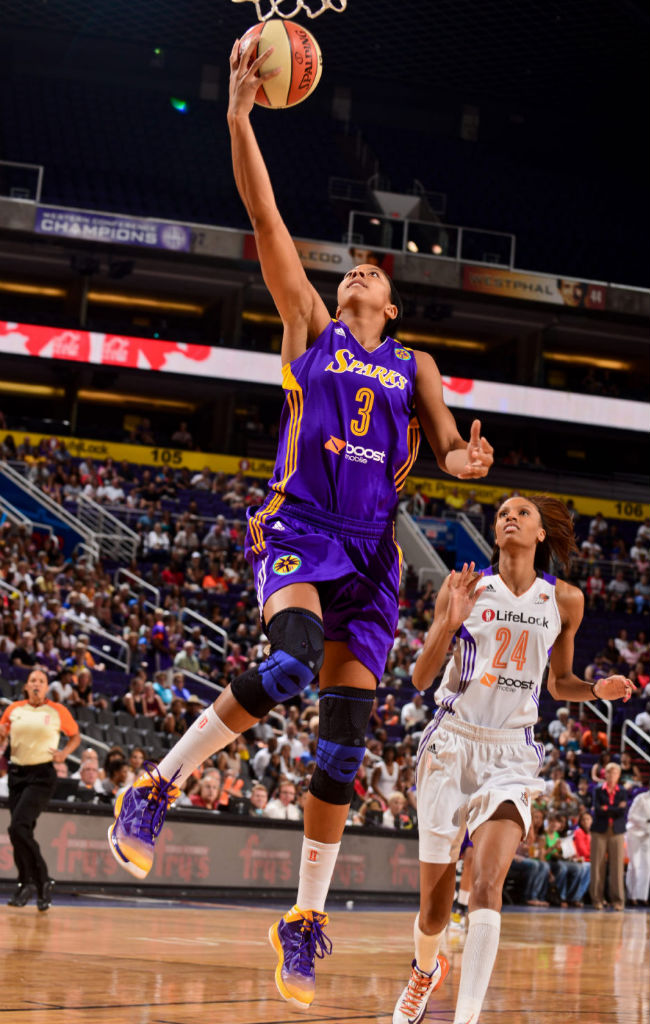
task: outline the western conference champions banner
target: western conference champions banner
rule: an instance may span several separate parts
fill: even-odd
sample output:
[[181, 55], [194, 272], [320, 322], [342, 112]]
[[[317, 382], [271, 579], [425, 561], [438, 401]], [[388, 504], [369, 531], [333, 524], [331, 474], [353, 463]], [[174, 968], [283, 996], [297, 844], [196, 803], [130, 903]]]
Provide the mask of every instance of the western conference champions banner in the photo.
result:
[[603, 284], [581, 281], [571, 278], [554, 277], [490, 267], [465, 265], [463, 269], [463, 290], [538, 302], [542, 302], [574, 308], [605, 310], [607, 289]]
[[40, 234], [86, 241], [106, 242], [182, 252], [189, 252], [191, 243], [191, 232], [188, 226], [177, 223], [120, 215], [110, 215], [53, 208], [37, 207], [33, 231]]

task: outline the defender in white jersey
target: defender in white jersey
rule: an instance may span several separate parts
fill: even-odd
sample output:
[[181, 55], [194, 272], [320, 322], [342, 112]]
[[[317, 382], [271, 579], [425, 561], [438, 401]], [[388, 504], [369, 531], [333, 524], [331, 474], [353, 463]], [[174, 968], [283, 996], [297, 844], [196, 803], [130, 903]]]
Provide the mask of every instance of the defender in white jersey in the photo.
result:
[[558, 701], [583, 701], [595, 697], [628, 700], [634, 688], [630, 680], [616, 674], [591, 686], [572, 672], [574, 637], [583, 615], [582, 591], [548, 573], [552, 559], [565, 566], [575, 546], [572, 520], [565, 506], [554, 498], [537, 496], [509, 498], [496, 513], [493, 567], [479, 575], [472, 564], [445, 580], [437, 600], [434, 621], [413, 674], [413, 685], [420, 690], [430, 686], [443, 663], [451, 639], [455, 636], [453, 654], [436, 695], [437, 711], [422, 736], [417, 754], [417, 794], [420, 872], [420, 910], [414, 924], [415, 953], [410, 978], [395, 1006], [392, 1024], [416, 1024], [423, 1019], [429, 997], [444, 977], [446, 963], [437, 951], [449, 917], [454, 894], [455, 866], [466, 827], [474, 845], [473, 879], [469, 900], [468, 928], [454, 1024], [477, 1024], [498, 948], [502, 886], [517, 847], [529, 830], [531, 795], [543, 788], [537, 781], [543, 753], [533, 734], [545, 670], [550, 658], [548, 689]]

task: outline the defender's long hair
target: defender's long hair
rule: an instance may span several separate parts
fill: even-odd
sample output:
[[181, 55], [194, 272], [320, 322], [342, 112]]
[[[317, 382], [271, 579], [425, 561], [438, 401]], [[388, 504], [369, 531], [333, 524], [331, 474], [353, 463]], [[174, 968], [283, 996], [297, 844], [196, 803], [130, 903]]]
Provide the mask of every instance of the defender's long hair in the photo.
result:
[[[578, 552], [574, 531], [573, 520], [565, 504], [547, 494], [521, 495], [538, 509], [542, 525], [546, 533], [545, 539], [537, 545], [534, 562], [535, 568], [541, 571], [549, 572], [554, 561], [566, 572], [573, 554]], [[498, 565], [500, 549], [495, 542], [490, 563], [495, 567]], [[494, 523], [496, 526], [496, 515]]]

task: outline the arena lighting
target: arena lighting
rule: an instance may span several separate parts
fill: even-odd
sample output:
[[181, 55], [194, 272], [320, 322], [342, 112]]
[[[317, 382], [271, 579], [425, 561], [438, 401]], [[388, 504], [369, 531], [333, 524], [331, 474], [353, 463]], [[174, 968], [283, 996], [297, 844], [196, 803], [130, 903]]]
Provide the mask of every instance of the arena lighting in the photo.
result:
[[170, 97], [170, 103], [172, 108], [181, 113], [187, 113], [188, 109], [188, 105], [186, 101], [182, 99], [174, 97]]
[[203, 315], [205, 306], [196, 303], [192, 303], [173, 300], [164, 300], [142, 295], [131, 295], [124, 293], [115, 293], [91, 290], [87, 294], [87, 301], [100, 304], [131, 307], [135, 306], [199, 316]]
[[37, 397], [46, 397], [63, 398], [66, 391], [62, 388], [57, 388], [52, 386], [0, 380], [0, 393], [15, 394]]
[[66, 289], [48, 286], [44, 286], [18, 282], [0, 281], [0, 291], [10, 293], [40, 295], [46, 297], [65, 297], [67, 293]]
[[241, 315], [241, 319], [248, 322], [278, 325], [282, 323], [282, 321], [279, 315], [271, 313], [265, 313], [250, 311], [243, 311]]
[[419, 253], [419, 248], [416, 242], [412, 240], [409, 240], [406, 245], [407, 251], [414, 253]]
[[624, 370], [631, 370], [633, 367], [633, 363], [629, 361], [612, 359], [598, 356], [544, 351], [542, 354], [544, 359], [555, 362], [594, 366], [601, 369]]
[[90, 389], [80, 389], [76, 396], [79, 401], [110, 405], [134, 405], [144, 409], [165, 410], [171, 412], [181, 412], [191, 414], [196, 411], [196, 403], [185, 401], [105, 391]]
[[425, 344], [448, 348], [454, 348], [478, 351], [485, 351], [488, 347], [487, 342], [422, 333], [414, 332], [410, 332], [399, 330], [399, 340], [403, 342], [407, 342], [415, 344]]

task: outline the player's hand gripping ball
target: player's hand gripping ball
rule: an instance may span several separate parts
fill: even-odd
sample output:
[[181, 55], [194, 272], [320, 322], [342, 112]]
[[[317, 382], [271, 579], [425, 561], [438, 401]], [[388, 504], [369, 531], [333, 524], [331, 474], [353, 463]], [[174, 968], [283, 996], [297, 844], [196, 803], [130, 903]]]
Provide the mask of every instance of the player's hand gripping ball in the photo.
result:
[[319, 46], [314, 37], [307, 29], [287, 19], [271, 19], [250, 27], [240, 40], [240, 57], [248, 59], [248, 66], [269, 48], [273, 46], [273, 52], [261, 69], [268, 72], [280, 67], [281, 73], [261, 83], [255, 98], [256, 104], [276, 109], [282, 109], [297, 105], [311, 94], [320, 80], [322, 69], [322, 56]]

